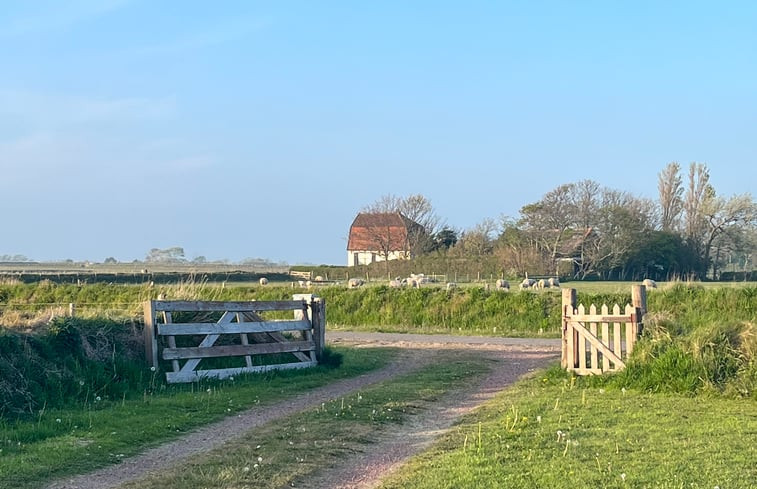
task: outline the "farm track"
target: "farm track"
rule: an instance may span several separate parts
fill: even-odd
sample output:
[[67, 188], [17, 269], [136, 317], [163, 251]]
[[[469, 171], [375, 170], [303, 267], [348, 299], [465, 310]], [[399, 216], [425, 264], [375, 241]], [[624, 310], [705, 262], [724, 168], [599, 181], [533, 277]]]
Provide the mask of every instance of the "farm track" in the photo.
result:
[[344, 460], [336, 466], [311, 478], [306, 487], [323, 488], [358, 488], [375, 487], [383, 476], [399, 467], [403, 461], [424, 449], [459, 418], [487, 400], [523, 375], [557, 358], [560, 340], [541, 340], [412, 335], [334, 332], [327, 335], [327, 342], [340, 344], [401, 347], [408, 349], [386, 368], [357, 377], [336, 382], [269, 406], [257, 407], [194, 431], [176, 440], [150, 449], [117, 465], [107, 467], [94, 472], [53, 482], [46, 489], [102, 489], [118, 487], [122, 483], [136, 480], [166, 467], [177, 465], [191, 457], [217, 448], [256, 427], [316, 406], [333, 398], [344, 396], [354, 391], [419, 369], [433, 361], [439, 350], [478, 350], [496, 362], [492, 372], [482, 382], [428, 404], [422, 413], [411, 418], [407, 423], [384, 432], [370, 450]]

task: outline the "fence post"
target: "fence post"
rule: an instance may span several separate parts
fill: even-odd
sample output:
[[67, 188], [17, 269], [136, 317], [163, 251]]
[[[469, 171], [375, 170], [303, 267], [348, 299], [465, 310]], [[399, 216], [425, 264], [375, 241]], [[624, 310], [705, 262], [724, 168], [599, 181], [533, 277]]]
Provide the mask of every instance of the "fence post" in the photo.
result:
[[144, 338], [146, 359], [150, 366], [156, 369], [158, 368], [158, 351], [157, 338], [155, 328], [155, 322], [156, 312], [153, 300], [144, 302]]
[[569, 345], [573, 354], [570, 356], [574, 364], [577, 357], [575, 353], [578, 349], [577, 338], [571, 327], [571, 345], [568, 344], [568, 324], [567, 317], [569, 311], [571, 315], [576, 307], [576, 289], [568, 288], [564, 288], [562, 292], [562, 349], [561, 362], [562, 368], [575, 367], [575, 365], [568, 365], [568, 357]]
[[311, 303], [313, 314], [314, 338], [316, 358], [320, 363], [322, 356], [325, 345], [325, 340], [326, 318], [325, 301], [319, 297], [315, 297]]
[[643, 285], [632, 285], [632, 306], [636, 309], [637, 319], [636, 324], [639, 326], [635, 333], [637, 337], [642, 333], [643, 325], [643, 318], [647, 311], [647, 301], [646, 286], [642, 284]]
[[69, 303], [69, 315], [70, 317], [74, 317], [75, 315], [75, 304], [73, 303]]

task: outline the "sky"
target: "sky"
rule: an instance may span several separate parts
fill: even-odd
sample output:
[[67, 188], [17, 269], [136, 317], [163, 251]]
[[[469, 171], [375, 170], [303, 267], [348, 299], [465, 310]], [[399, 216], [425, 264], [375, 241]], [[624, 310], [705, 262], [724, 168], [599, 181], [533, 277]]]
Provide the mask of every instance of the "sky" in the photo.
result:
[[255, 257], [293, 264], [346, 264], [346, 236], [357, 211], [386, 195], [424, 194], [447, 225], [463, 230], [485, 220], [513, 215], [559, 185], [586, 179], [643, 197], [657, 197], [657, 175], [669, 161], [707, 163], [716, 192], [726, 196], [754, 191], [757, 173], [757, 2], [636, 1], [399, 1], [363, 2], [78, 0], [39, 2], [2, 2], [0, 21], [0, 254], [21, 254], [39, 261], [65, 259], [100, 261], [112, 256], [123, 262], [144, 258], [151, 248], [183, 247], [187, 257], [238, 260]]

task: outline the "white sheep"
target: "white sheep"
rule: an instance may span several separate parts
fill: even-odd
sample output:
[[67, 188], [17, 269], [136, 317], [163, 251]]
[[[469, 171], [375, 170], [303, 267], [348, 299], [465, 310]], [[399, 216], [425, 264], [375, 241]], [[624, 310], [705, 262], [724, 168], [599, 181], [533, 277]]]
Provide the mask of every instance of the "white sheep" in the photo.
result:
[[266, 277], [261, 277], [259, 280], [260, 285], [263, 286], [267, 285], [269, 281], [268, 280]]
[[320, 276], [316, 276], [314, 280], [316, 282], [322, 282], [324, 281], [323, 277], [319, 275]]
[[498, 279], [495, 283], [495, 287], [500, 290], [509, 290], [510, 286], [509, 282], [503, 279]]
[[389, 287], [394, 288], [401, 288], [403, 285], [403, 281], [400, 279], [394, 279], [389, 282]]
[[446, 288], [448, 291], [453, 289], [457, 288], [457, 284], [454, 282], [450, 282], [446, 284]]
[[534, 279], [525, 278], [520, 284], [520, 288], [523, 289], [528, 289], [532, 287], [537, 283]]
[[657, 288], [657, 285], [655, 281], [651, 279], [644, 279], [642, 283], [644, 285], [648, 288], [655, 289]]
[[560, 285], [559, 278], [555, 277], [551, 277], [548, 279], [548, 283], [550, 287], [558, 287], [559, 289]]
[[306, 281], [302, 280], [297, 280], [299, 287], [303, 287], [302, 288], [306, 287]]
[[363, 286], [365, 283], [363, 279], [359, 278], [350, 278], [348, 282], [348, 288], [357, 288]]
[[536, 282], [536, 286], [540, 289], [548, 288], [549, 287], [548, 282], [543, 279], [539, 279], [537, 283]]

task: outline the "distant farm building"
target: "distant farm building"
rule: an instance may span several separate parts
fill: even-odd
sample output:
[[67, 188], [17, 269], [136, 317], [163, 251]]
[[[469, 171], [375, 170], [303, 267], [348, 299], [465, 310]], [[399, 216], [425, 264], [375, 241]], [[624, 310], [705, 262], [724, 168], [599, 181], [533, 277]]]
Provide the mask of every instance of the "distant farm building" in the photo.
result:
[[411, 257], [410, 237], [423, 230], [422, 226], [399, 213], [359, 213], [350, 227], [347, 249], [347, 266], [355, 266], [390, 260], [407, 259]]

